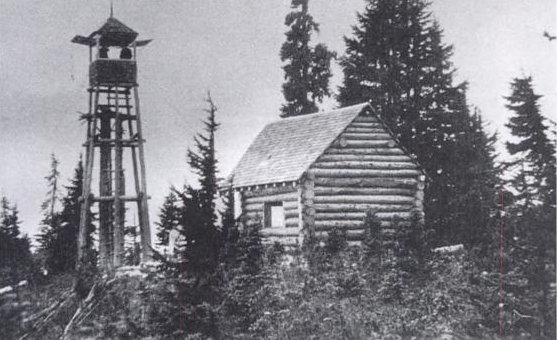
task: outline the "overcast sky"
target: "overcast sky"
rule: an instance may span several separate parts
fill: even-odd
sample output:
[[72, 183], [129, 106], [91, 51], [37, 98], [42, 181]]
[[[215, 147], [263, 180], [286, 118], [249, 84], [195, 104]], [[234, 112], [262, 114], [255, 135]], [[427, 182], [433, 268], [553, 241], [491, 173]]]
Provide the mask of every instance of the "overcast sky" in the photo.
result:
[[[156, 222], [161, 203], [171, 184], [179, 186], [193, 178], [188, 172], [185, 155], [194, 135], [202, 126], [205, 92], [210, 90], [220, 110], [217, 118], [222, 123], [217, 140], [220, 175], [226, 177], [263, 125], [277, 119], [282, 100], [281, 87], [283, 76], [278, 52], [284, 40], [284, 17], [290, 10], [288, 0], [164, 0], [114, 0], [115, 17], [138, 32], [140, 39], [154, 38], [153, 43], [138, 52], [139, 79], [146, 152], [148, 187], [152, 222]], [[47, 190], [44, 176], [48, 173], [51, 153], [58, 155], [64, 185], [71, 177], [85, 138], [85, 128], [78, 120], [78, 111], [87, 111], [88, 52], [86, 47], [69, 42], [75, 34], [87, 35], [102, 25], [109, 14], [109, 0], [0, 0], [0, 193], [19, 206], [24, 232], [35, 235], [40, 217], [40, 204]], [[543, 114], [555, 120], [557, 101], [557, 41], [549, 42], [543, 35], [544, 30], [556, 35], [556, 0], [433, 0], [431, 8], [445, 32], [444, 42], [455, 45], [453, 61], [458, 70], [457, 80], [470, 82], [469, 102], [481, 110], [492, 131], [497, 130], [504, 139], [509, 134], [503, 126], [509, 116], [502, 97], [509, 94], [509, 82], [516, 76], [533, 75], [536, 92], [544, 95], [541, 102]], [[320, 34], [313, 38], [313, 42], [323, 42], [342, 55], [344, 49], [343, 36], [350, 35], [357, 11], [363, 11], [364, 0], [311, 0], [310, 12], [321, 26]], [[342, 79], [341, 71], [335, 66], [334, 91]], [[330, 101], [322, 108], [331, 108], [335, 102]]]

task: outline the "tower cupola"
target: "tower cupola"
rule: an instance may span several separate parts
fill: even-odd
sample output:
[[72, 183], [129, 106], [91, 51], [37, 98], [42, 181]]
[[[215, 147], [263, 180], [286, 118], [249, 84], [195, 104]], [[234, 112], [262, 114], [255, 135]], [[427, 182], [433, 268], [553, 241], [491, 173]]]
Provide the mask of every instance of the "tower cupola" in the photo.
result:
[[90, 85], [108, 86], [117, 84], [122, 85], [135, 85], [137, 80], [136, 48], [147, 45], [152, 40], [135, 40], [139, 34], [112, 16], [110, 16], [104, 24], [97, 30], [86, 36], [77, 35], [72, 40], [73, 43], [89, 46], [90, 50]]

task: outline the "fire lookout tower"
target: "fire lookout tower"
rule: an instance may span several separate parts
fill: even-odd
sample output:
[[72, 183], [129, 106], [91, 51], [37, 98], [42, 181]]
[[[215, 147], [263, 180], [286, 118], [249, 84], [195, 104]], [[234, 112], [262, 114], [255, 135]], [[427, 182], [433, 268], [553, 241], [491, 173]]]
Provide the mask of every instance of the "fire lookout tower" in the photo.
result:
[[[124, 232], [127, 210], [126, 203], [135, 203], [141, 238], [141, 261], [148, 260], [151, 256], [151, 247], [149, 217], [147, 201], [146, 174], [144, 154], [144, 145], [139, 104], [137, 77], [136, 48], [147, 45], [151, 40], [136, 41], [138, 33], [114, 18], [112, 14], [103, 26], [86, 37], [77, 35], [71, 41], [89, 47], [89, 106], [88, 113], [81, 115], [87, 124], [85, 148], [85, 161], [78, 245], [78, 267], [83, 261], [86, 243], [87, 227], [91, 206], [98, 202], [99, 236], [99, 264], [103, 270], [110, 271], [124, 264]], [[134, 194], [127, 194], [124, 164], [131, 164]], [[93, 193], [93, 183], [98, 185], [98, 196]], [[100, 160], [95, 166], [95, 155], [98, 151]], [[98, 179], [94, 181], [94, 170], [98, 172]], [[108, 55], [117, 52], [113, 57]], [[128, 156], [124, 159], [125, 152]]]

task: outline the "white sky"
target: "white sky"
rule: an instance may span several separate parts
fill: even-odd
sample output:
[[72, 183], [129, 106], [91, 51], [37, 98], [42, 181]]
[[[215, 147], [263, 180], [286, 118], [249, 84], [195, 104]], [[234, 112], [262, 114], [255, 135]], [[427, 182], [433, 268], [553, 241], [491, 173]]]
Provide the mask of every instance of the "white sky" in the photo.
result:
[[[284, 38], [284, 17], [290, 10], [288, 0], [165, 0], [114, 0], [115, 17], [140, 33], [139, 39], [154, 38], [153, 43], [138, 52], [140, 93], [146, 149], [147, 175], [152, 223], [156, 221], [160, 205], [171, 184], [178, 186], [193, 178], [188, 172], [185, 154], [195, 132], [200, 131], [204, 94], [210, 89], [219, 109], [218, 120], [222, 123], [217, 142], [221, 176], [227, 176], [262, 126], [277, 119], [282, 99], [281, 88], [283, 73], [278, 53]], [[75, 34], [87, 35], [102, 25], [109, 14], [109, 0], [0, 0], [0, 193], [19, 206], [24, 232], [35, 235], [40, 218], [40, 204], [47, 192], [45, 177], [49, 169], [49, 156], [53, 151], [61, 162], [62, 179], [65, 184], [71, 177], [85, 138], [85, 127], [77, 121], [79, 111], [87, 111], [87, 48], [69, 42]], [[536, 92], [544, 95], [541, 101], [543, 114], [556, 120], [557, 94], [557, 41], [550, 42], [542, 36], [545, 30], [556, 35], [556, 2], [552, 0], [433, 0], [432, 9], [445, 32], [444, 42], [455, 45], [453, 61], [458, 70], [457, 80], [470, 82], [469, 102], [482, 110], [485, 119], [504, 139], [509, 135], [504, 127], [509, 115], [504, 106], [504, 96], [509, 94], [509, 82], [516, 76], [533, 75]], [[310, 12], [321, 25], [321, 31], [313, 42], [323, 42], [341, 55], [344, 50], [343, 35], [350, 35], [356, 12], [364, 8], [364, 0], [311, 0]], [[341, 70], [335, 67], [334, 89], [342, 78]]]

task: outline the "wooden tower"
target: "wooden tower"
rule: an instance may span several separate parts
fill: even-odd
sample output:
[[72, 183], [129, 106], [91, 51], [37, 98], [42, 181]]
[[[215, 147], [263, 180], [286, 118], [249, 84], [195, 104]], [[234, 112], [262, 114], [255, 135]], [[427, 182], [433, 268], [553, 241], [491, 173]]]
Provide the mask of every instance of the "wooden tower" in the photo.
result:
[[[85, 252], [87, 231], [86, 222], [92, 205], [98, 203], [99, 235], [99, 265], [105, 271], [110, 271], [122, 265], [124, 258], [124, 230], [128, 211], [126, 205], [131, 203], [135, 205], [139, 224], [141, 239], [141, 261], [148, 260], [151, 256], [150, 226], [147, 199], [146, 175], [143, 137], [138, 92], [136, 54], [137, 48], [148, 44], [151, 40], [138, 41], [136, 32], [110, 15], [104, 26], [87, 36], [76, 36], [71, 41], [89, 47], [89, 111], [81, 116], [87, 123], [85, 150], [85, 163], [78, 245], [78, 267], [82, 263]], [[133, 177], [131, 189], [126, 187], [126, 177]], [[131, 173], [125, 171], [124, 164], [131, 164]], [[95, 158], [97, 153], [99, 157], [97, 164]], [[98, 191], [93, 189], [98, 185]]]

